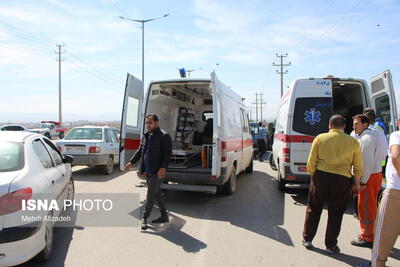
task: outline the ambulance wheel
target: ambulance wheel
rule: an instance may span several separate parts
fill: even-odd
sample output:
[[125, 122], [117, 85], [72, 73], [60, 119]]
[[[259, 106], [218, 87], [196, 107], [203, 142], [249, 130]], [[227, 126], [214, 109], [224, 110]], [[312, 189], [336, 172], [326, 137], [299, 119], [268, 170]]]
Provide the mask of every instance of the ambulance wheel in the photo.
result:
[[280, 172], [278, 169], [278, 189], [283, 192], [286, 190], [286, 181], [284, 179], [283, 180]]
[[222, 185], [222, 190], [223, 194], [227, 195], [231, 195], [235, 192], [236, 186], [236, 168], [237, 167], [233, 166], [232, 167], [231, 173], [229, 179], [226, 183]]
[[246, 173], [252, 173], [253, 171], [253, 158], [252, 156], [251, 161], [248, 167], [245, 169]]
[[271, 169], [276, 171], [277, 169], [274, 161], [272, 151], [269, 156], [269, 162]]

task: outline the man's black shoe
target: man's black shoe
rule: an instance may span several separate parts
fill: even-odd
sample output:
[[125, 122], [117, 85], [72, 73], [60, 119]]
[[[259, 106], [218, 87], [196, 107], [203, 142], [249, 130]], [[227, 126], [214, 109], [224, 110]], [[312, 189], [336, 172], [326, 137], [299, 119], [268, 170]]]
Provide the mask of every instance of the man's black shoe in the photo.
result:
[[373, 242], [369, 242], [364, 240], [360, 238], [359, 238], [356, 240], [351, 241], [351, 245], [355, 246], [362, 247], [372, 248], [373, 246]]
[[340, 252], [340, 248], [336, 245], [330, 248], [326, 248], [326, 253], [329, 254], [336, 254]]
[[314, 246], [313, 246], [311, 241], [306, 241], [304, 239], [302, 243], [303, 245], [306, 249], [310, 250], [314, 249]]
[[143, 230], [147, 230], [148, 228], [147, 219], [142, 219], [141, 224], [141, 229]]
[[162, 216], [154, 220], [152, 220], [152, 223], [156, 223], [156, 224], [169, 222], [169, 219], [167, 215], [163, 216]]

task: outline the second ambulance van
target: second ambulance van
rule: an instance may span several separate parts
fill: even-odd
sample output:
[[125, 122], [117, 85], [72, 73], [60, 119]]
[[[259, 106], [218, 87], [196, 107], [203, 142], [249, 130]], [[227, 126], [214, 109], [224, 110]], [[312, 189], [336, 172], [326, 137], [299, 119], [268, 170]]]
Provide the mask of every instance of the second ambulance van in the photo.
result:
[[292, 82], [288, 90], [281, 100], [277, 115], [271, 165], [277, 168], [278, 173], [279, 189], [283, 190], [290, 185], [308, 184], [310, 178], [306, 171], [306, 165], [312, 141], [317, 135], [328, 131], [330, 117], [334, 114], [339, 114], [345, 117], [347, 122], [345, 132], [349, 134], [353, 130], [352, 125], [354, 115], [363, 113], [364, 108], [371, 107], [375, 109], [376, 115], [383, 120], [390, 132], [396, 130], [397, 111], [391, 74], [388, 70], [370, 79], [370, 86], [365, 80], [349, 78], [338, 78], [331, 76], [319, 79], [312, 78], [306, 79], [298, 79]]

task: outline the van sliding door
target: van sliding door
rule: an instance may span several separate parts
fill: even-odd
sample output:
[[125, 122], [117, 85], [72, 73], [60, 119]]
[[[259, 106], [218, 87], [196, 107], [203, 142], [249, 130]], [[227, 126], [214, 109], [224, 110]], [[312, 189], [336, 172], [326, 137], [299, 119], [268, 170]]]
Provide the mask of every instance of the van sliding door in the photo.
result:
[[143, 82], [128, 73], [127, 78], [124, 98], [123, 105], [121, 121], [120, 156], [120, 169], [123, 170], [125, 165], [136, 151], [140, 144], [140, 135], [143, 123], [143, 119], [142, 108], [144, 96], [144, 91]]
[[392, 80], [391, 71], [387, 70], [382, 73], [370, 79], [370, 85], [371, 103], [376, 112], [376, 117], [382, 119], [387, 128], [390, 133], [396, 130], [397, 113], [397, 109], [395, 99], [395, 95]]

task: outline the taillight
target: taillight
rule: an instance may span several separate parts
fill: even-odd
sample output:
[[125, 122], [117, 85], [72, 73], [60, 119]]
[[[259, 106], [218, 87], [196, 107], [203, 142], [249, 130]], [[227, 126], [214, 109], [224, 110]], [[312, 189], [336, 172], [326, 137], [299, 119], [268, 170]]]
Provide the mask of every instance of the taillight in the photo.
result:
[[227, 160], [227, 153], [226, 142], [222, 142], [221, 145], [221, 161], [223, 162]]
[[25, 189], [18, 190], [7, 194], [0, 197], [0, 215], [10, 214], [11, 213], [16, 212], [22, 209], [22, 202], [27, 200], [32, 199], [32, 188], [23, 188]]
[[97, 146], [93, 147], [89, 147], [89, 153], [100, 153], [101, 152], [101, 148]]
[[283, 162], [289, 163], [290, 161], [290, 148], [283, 148]]

